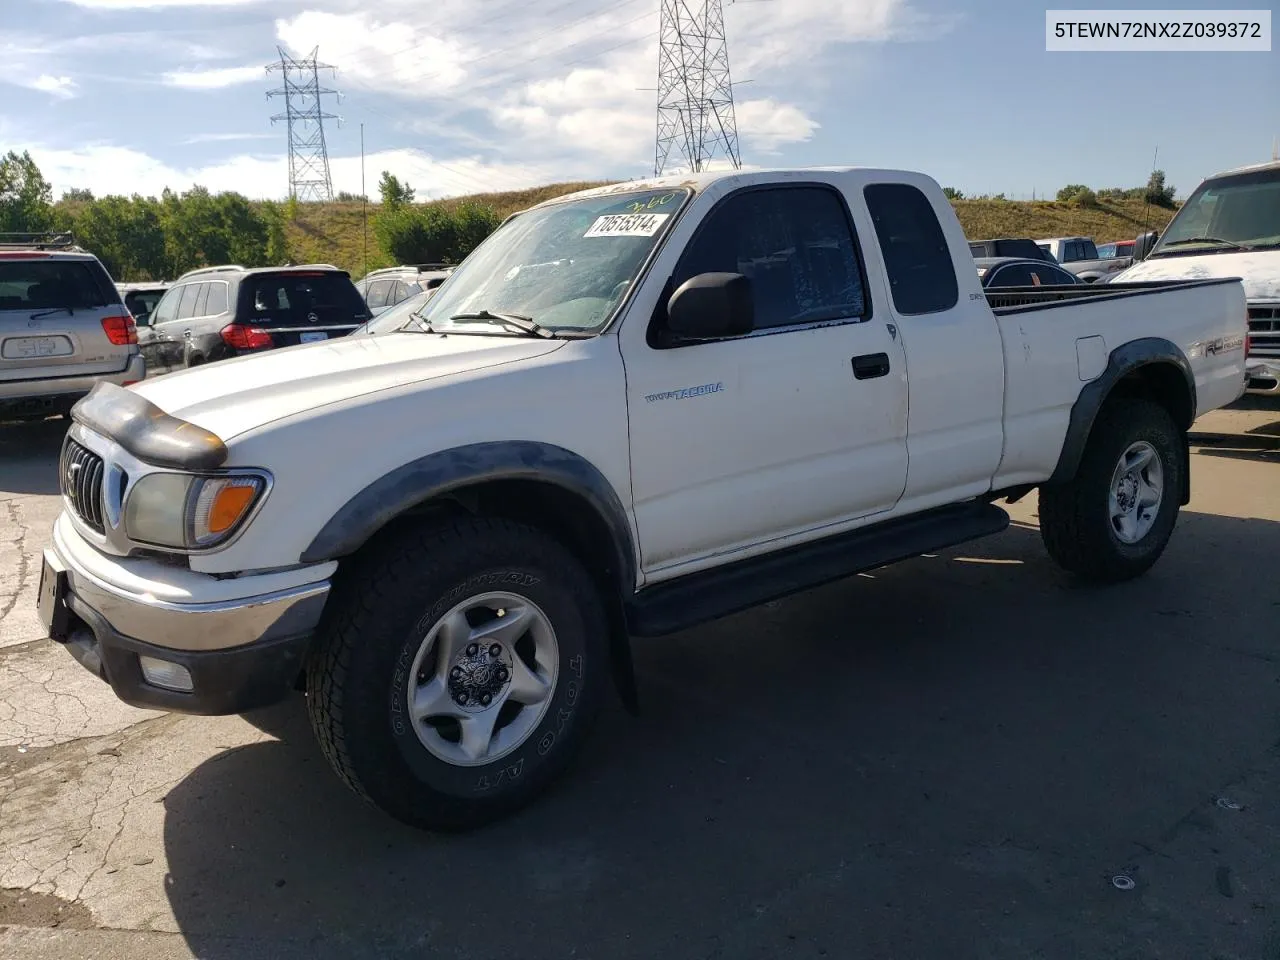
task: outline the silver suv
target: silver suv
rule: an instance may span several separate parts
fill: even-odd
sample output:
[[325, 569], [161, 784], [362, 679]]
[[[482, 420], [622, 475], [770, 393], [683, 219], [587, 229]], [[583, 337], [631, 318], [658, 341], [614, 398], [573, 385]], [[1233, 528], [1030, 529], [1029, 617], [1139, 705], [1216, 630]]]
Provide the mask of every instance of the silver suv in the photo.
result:
[[100, 380], [124, 386], [143, 380], [146, 365], [138, 347], [135, 323], [106, 270], [95, 256], [76, 246], [70, 234], [0, 234], [0, 420], [65, 413]]
[[454, 265], [432, 263], [427, 264], [404, 265], [371, 271], [356, 284], [357, 289], [364, 299], [372, 317], [424, 291], [434, 291], [453, 273]]

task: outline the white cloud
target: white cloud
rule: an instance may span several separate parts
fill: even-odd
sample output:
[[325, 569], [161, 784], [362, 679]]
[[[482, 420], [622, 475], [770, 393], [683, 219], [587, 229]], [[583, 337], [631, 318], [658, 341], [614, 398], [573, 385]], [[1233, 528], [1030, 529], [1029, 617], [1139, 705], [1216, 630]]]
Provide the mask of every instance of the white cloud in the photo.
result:
[[285, 47], [297, 54], [319, 47], [323, 61], [341, 66], [343, 77], [355, 79], [370, 88], [416, 98], [424, 98], [455, 87], [466, 78], [463, 61], [477, 54], [457, 38], [437, 33], [438, 23], [426, 17], [421, 25], [399, 20], [381, 21], [366, 13], [341, 14], [307, 11], [290, 20], [277, 20], [276, 26], [277, 37]]
[[239, 6], [262, 2], [264, 0], [63, 0], [63, 2], [86, 8], [110, 10], [151, 9], [171, 7], [198, 7]]
[[183, 140], [182, 145], [253, 140], [279, 139], [280, 135], [276, 133], [241, 133], [230, 132], [226, 133], [207, 133], [197, 134]]
[[164, 85], [193, 90], [213, 90], [266, 79], [266, 75], [262, 66], [240, 66], [199, 70], [181, 70], [166, 72], [163, 76]]
[[[244, 154], [196, 167], [174, 167], [136, 149], [102, 143], [73, 149], [51, 149], [35, 144], [18, 144], [17, 150], [28, 149], [57, 194], [73, 187], [90, 189], [98, 196], [112, 194], [158, 196], [166, 187], [181, 192], [198, 183], [214, 192], [236, 191], [255, 199], [281, 199], [287, 194], [288, 168], [285, 156]], [[480, 192], [528, 188], [563, 178], [555, 169], [545, 166], [486, 162], [478, 158], [452, 158], [444, 164], [419, 149], [402, 149], [374, 152], [366, 157], [366, 189], [373, 194], [381, 171], [388, 170], [415, 188], [419, 199]], [[334, 191], [360, 192], [360, 159], [358, 155], [332, 157], [330, 162]]]
[[794, 105], [787, 103], [779, 103], [769, 98], [743, 101], [735, 103], [735, 116], [740, 138], [758, 150], [767, 153], [775, 152], [783, 144], [808, 141], [819, 124]]
[[54, 76], [47, 74], [42, 74], [30, 80], [14, 80], [20, 85], [49, 94], [58, 98], [67, 99], [76, 96], [76, 83], [72, 78], [65, 76]]
[[645, 82], [632, 62], [619, 60], [606, 67], [578, 68], [560, 78], [531, 83], [489, 106], [491, 114], [497, 124], [519, 134], [522, 143], [535, 142], [545, 149], [616, 162], [644, 163], [651, 153], [654, 134], [653, 95], [636, 89]]

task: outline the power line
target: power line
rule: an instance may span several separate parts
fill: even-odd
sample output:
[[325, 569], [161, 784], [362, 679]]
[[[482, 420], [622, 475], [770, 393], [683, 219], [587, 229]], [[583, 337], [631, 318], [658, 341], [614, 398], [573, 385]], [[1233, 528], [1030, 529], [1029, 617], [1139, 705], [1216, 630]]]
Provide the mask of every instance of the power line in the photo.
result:
[[281, 61], [265, 66], [268, 73], [280, 71], [282, 79], [282, 87], [267, 92], [267, 99], [281, 95], [285, 97], [285, 112], [271, 117], [272, 124], [285, 119], [288, 129], [289, 195], [298, 200], [332, 200], [333, 190], [323, 124], [324, 119], [342, 120], [337, 115], [325, 112], [320, 98], [325, 95], [337, 95], [337, 91], [321, 87], [318, 76], [319, 69], [336, 70], [332, 66], [317, 62], [318, 46], [305, 58], [291, 58], [282, 47], [277, 47]]
[[741, 164], [722, 2], [718, 0], [661, 0], [659, 43], [657, 114], [655, 146], [655, 176], [664, 173], [674, 149], [681, 155], [690, 172], [702, 171], [721, 152], [736, 170]]

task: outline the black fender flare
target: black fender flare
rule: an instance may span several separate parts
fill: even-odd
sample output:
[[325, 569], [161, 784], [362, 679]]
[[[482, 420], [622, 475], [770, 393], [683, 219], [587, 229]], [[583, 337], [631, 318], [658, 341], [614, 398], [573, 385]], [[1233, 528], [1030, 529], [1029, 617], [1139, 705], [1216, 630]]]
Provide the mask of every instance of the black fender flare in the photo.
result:
[[582, 498], [599, 516], [610, 533], [620, 588], [634, 591], [636, 571], [634, 546], [626, 511], [611, 484], [595, 466], [581, 456], [556, 445], [533, 441], [494, 441], [456, 447], [417, 458], [383, 475], [350, 498], [322, 527], [299, 557], [301, 563], [318, 563], [349, 555], [397, 516], [426, 501], [482, 482], [502, 480], [529, 480], [553, 484]]
[[637, 572], [633, 537], [625, 509], [617, 493], [598, 468], [576, 453], [552, 444], [532, 441], [494, 441], [467, 445], [423, 456], [392, 470], [353, 496], [328, 520], [299, 557], [302, 563], [315, 563], [350, 555], [399, 515], [427, 501], [473, 485], [495, 480], [528, 480], [553, 484], [579, 497], [603, 522], [611, 540], [616, 583], [616, 595], [604, 598], [607, 604], [616, 602], [618, 613], [616, 635], [610, 638], [611, 669], [623, 705], [633, 714], [638, 713], [638, 696], [621, 603], [634, 592]]
[[[1075, 475], [1098, 413], [1116, 385], [1126, 376], [1145, 366], [1156, 364], [1170, 364], [1181, 371], [1187, 391], [1191, 421], [1196, 416], [1197, 394], [1194, 375], [1187, 357], [1178, 346], [1165, 338], [1150, 337], [1133, 340], [1112, 350], [1106, 367], [1100, 375], [1082, 388], [1071, 410], [1067, 431], [1056, 467], [1048, 482], [1053, 483], [1066, 482]], [[1184, 442], [1182, 450], [1184, 486], [1181, 503], [1188, 503], [1190, 492], [1189, 469], [1189, 445]], [[1188, 422], [1177, 424], [1180, 430], [1186, 431], [1192, 424]]]

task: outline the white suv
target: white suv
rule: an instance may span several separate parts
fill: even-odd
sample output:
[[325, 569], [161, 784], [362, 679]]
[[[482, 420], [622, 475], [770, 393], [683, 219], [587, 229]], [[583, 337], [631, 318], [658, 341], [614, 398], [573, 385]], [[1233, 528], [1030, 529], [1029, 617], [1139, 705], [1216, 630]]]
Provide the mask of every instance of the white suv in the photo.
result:
[[70, 234], [0, 234], [0, 419], [65, 413], [101, 380], [124, 386], [143, 380], [146, 366], [138, 348], [135, 323], [106, 270], [95, 256], [75, 246]]

